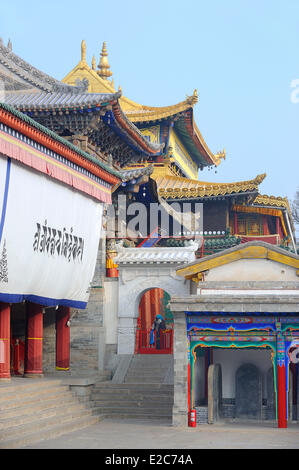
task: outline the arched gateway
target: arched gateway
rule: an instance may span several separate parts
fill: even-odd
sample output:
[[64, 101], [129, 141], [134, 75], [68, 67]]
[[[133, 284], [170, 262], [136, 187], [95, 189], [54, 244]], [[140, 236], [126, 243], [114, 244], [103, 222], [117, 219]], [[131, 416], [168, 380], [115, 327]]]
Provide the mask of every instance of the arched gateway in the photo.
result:
[[190, 245], [186, 247], [174, 248], [156, 247], [152, 248], [127, 248], [119, 247], [115, 261], [118, 265], [119, 271], [119, 290], [118, 333], [118, 354], [134, 354], [136, 337], [137, 323], [139, 312], [139, 306], [143, 295], [148, 291], [155, 288], [162, 289], [172, 297], [176, 295], [188, 295], [190, 291], [190, 282], [176, 275], [175, 269], [179, 266], [194, 261], [198, 244], [190, 242]]

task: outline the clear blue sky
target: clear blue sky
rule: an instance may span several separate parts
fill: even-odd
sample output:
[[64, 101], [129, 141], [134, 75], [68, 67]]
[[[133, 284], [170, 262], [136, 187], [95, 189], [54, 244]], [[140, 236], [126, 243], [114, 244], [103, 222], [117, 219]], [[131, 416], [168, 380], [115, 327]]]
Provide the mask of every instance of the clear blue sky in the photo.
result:
[[217, 172], [206, 170], [199, 175], [202, 180], [209, 181], [230, 182], [250, 179], [266, 171], [267, 177], [260, 187], [261, 193], [292, 198], [299, 184], [298, 172], [299, 140], [299, 105], [291, 102], [291, 82], [299, 78], [299, 0], [155, 0], [147, 1], [137, 0], [115, 1], [90, 0], [80, 1], [54, 0], [50, 2], [13, 0], [0, 2], [0, 34], [6, 44], [11, 37], [14, 52], [38, 68], [60, 80], [79, 62], [81, 40], [85, 39], [87, 46], [87, 58], [90, 62], [94, 53], [98, 64], [102, 43], [106, 41], [116, 87], [121, 84], [124, 95], [145, 105], [164, 106], [177, 103], [198, 89], [199, 101], [195, 108], [195, 116], [197, 124], [212, 152], [226, 148], [228, 158], [218, 167]]

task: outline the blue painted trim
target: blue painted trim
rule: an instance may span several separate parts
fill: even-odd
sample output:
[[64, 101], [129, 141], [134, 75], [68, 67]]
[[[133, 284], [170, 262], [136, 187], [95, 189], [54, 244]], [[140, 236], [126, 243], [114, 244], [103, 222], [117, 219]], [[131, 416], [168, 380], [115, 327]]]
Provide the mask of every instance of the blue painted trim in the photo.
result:
[[10, 178], [11, 160], [10, 158], [7, 158], [7, 163], [6, 176], [4, 192], [3, 200], [1, 217], [0, 226], [0, 243], [1, 243], [3, 232], [5, 220], [7, 204], [8, 195]]
[[56, 299], [45, 297], [33, 295], [18, 294], [0, 293], [0, 301], [7, 303], [20, 303], [24, 301], [28, 301], [34, 303], [35, 303], [49, 307], [64, 306], [81, 309], [85, 309], [87, 305], [87, 302], [78, 301], [67, 299]]

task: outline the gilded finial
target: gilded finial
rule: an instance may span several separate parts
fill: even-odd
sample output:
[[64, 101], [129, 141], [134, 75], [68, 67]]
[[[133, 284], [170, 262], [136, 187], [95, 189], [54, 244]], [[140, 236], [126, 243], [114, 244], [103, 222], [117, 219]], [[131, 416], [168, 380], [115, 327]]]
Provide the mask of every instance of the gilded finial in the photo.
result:
[[105, 80], [109, 80], [107, 79], [112, 76], [112, 72], [108, 69], [110, 69], [110, 66], [108, 62], [108, 55], [106, 46], [106, 42], [104, 42], [102, 48], [102, 50], [100, 56], [101, 56], [100, 61], [98, 65], [98, 69], [99, 69], [97, 72], [99, 76]]
[[95, 72], [96, 68], [96, 63], [95, 56], [93, 56], [92, 61], [92, 70], [94, 70]]
[[81, 45], [81, 61], [86, 61], [86, 45], [85, 40], [82, 40]]
[[198, 102], [198, 94], [197, 89], [195, 89], [192, 96], [187, 96], [187, 100], [190, 104], [191, 105], [193, 106], [194, 105]]

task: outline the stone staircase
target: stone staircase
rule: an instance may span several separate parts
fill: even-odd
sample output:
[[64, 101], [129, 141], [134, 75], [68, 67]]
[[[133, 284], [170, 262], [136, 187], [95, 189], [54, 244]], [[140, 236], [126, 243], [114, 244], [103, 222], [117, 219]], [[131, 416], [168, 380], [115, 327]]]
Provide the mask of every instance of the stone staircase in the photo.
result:
[[[134, 355], [131, 360], [129, 368], [125, 376], [124, 381], [126, 383], [156, 383], [160, 384], [163, 383], [170, 383], [172, 379], [168, 380], [166, 379], [171, 376], [170, 372], [173, 371], [173, 355], [163, 354], [149, 354], [147, 355]], [[173, 384], [173, 377], [172, 382]]]
[[70, 390], [68, 385], [64, 385], [60, 379], [36, 379], [12, 378], [11, 382], [3, 383], [0, 384], [0, 449], [10, 449], [23, 447], [45, 439], [48, 439], [89, 426], [98, 422], [101, 418], [95, 414], [95, 409], [87, 403], [82, 403]]
[[115, 384], [107, 382], [108, 383], [100, 383], [95, 385], [91, 394], [92, 404], [96, 408], [96, 413], [106, 418], [128, 419], [149, 420], [158, 421], [164, 424], [171, 424], [173, 400], [173, 386], [164, 384], [142, 384], [133, 383]]
[[122, 383], [117, 383], [109, 382], [96, 384], [91, 393], [92, 404], [100, 415], [107, 418], [127, 419], [152, 420], [165, 424], [171, 424], [174, 393], [173, 380], [173, 355], [135, 355], [131, 358], [129, 366], [124, 376]]

